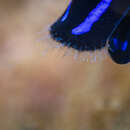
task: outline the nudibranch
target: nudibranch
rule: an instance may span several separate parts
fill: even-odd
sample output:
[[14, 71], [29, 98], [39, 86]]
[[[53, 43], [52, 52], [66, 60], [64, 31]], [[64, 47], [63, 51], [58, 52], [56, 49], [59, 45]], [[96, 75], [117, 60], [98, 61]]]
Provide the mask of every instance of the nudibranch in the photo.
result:
[[126, 64], [130, 62], [130, 6], [124, 13], [121, 18], [117, 23], [115, 27], [111, 33], [108, 39], [108, 45], [109, 43], [108, 51], [110, 55], [114, 62], [116, 62], [118, 64]]
[[111, 0], [72, 0], [68, 6], [68, 7], [61, 17], [50, 27], [50, 34], [52, 38], [61, 44], [75, 49], [79, 51], [93, 51], [97, 49], [102, 49], [106, 44], [106, 40], [108, 36], [111, 32], [116, 22], [121, 16], [122, 15], [118, 14], [112, 10], [113, 1]]
[[64, 46], [68, 48], [72, 48], [78, 52], [91, 52], [100, 51], [105, 48], [107, 48], [107, 51], [110, 55], [113, 60], [114, 61], [119, 64], [125, 64], [129, 62], [130, 62], [130, 17], [129, 12], [130, 2], [129, 0], [123, 1], [125, 0], [71, 0], [68, 5], [68, 6], [64, 12], [49, 28], [49, 32], [50, 38], [57, 42], [59, 46]]

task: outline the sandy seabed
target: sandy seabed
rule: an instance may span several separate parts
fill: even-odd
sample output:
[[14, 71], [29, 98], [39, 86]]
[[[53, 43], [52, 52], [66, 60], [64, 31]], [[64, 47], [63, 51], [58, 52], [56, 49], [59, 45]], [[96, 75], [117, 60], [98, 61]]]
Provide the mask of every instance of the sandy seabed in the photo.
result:
[[45, 28], [56, 20], [56, 19], [66, 7], [68, 3], [63, 0], [0, 0], [0, 14], [1, 18], [0, 23], [0, 93], [0, 130], [130, 130], [130, 107], [129, 103], [130, 99], [130, 83], [129, 79], [130, 75], [130, 69], [129, 65], [120, 66], [113, 63], [109, 57], [101, 61], [97, 61], [93, 63], [89, 62], [82, 62], [73, 59], [73, 56], [62, 56], [63, 50], [52, 49], [45, 55], [43, 55], [44, 49], [50, 43], [46, 40], [37, 43], [37, 39], [43, 35], [38, 33], [38, 32]]

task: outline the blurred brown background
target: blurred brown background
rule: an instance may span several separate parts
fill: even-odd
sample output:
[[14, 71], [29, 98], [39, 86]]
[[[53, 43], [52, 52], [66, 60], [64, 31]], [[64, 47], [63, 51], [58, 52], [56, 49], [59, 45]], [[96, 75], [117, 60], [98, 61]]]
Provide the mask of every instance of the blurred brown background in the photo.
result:
[[47, 41], [43, 41], [39, 43], [35, 42], [39, 37], [38, 32], [47, 27], [48, 24], [53, 22], [61, 13], [66, 8], [67, 4], [64, 0], [0, 0], [0, 73], [0, 130], [130, 130], [130, 107], [129, 103], [130, 99], [130, 66], [126, 65], [122, 66], [114, 64], [108, 56], [105, 60], [92, 63], [88, 62], [84, 63], [77, 60], [73, 60], [73, 56], [66, 56], [61, 58], [62, 51], [56, 49], [48, 51], [47, 55], [43, 55], [44, 46], [48, 45]]

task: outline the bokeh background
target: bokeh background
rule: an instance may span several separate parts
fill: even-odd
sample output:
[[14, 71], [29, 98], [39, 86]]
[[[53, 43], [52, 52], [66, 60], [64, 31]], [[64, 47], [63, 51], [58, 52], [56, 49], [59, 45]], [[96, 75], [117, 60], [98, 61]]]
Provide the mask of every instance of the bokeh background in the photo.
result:
[[113, 63], [109, 57], [103, 60], [98, 60], [94, 63], [88, 62], [80, 62], [80, 60], [74, 60], [72, 56], [62, 56], [63, 51], [58, 49], [50, 49], [45, 56], [44, 54], [45, 46], [48, 46], [48, 40], [37, 42], [38, 37], [44, 37], [44, 35], [38, 33], [54, 21], [59, 17], [66, 7], [69, 1], [65, 2], [64, 0], [0, 0], [0, 74], [0, 130], [129, 130], [130, 128], [130, 75], [130, 65], [125, 65], [123, 66]]

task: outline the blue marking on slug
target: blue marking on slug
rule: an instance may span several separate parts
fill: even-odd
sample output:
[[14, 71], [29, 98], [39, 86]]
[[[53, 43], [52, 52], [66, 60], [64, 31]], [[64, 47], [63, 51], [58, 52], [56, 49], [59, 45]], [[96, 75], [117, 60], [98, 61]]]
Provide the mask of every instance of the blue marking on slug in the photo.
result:
[[119, 40], [117, 38], [113, 38], [113, 42], [114, 48], [111, 48], [114, 53], [116, 50], [122, 50], [124, 53], [126, 50], [128, 45], [128, 41], [127, 40], [124, 42], [120, 42], [121, 45], [119, 45]]
[[97, 5], [95, 9], [92, 10], [86, 18], [84, 22], [82, 23], [77, 27], [72, 30], [72, 34], [76, 35], [80, 35], [86, 33], [90, 31], [94, 23], [98, 21], [99, 19], [108, 8], [110, 5], [112, 1], [113, 0], [101, 0], [101, 2]]
[[122, 50], [122, 51], [126, 51], [128, 45], [128, 41], [127, 40], [123, 43]]
[[118, 42], [118, 39], [117, 38], [113, 38], [113, 43], [115, 47], [116, 51], [119, 47]]
[[61, 20], [61, 22], [64, 22], [67, 18], [69, 14], [71, 6], [71, 3], [73, 2], [71, 2], [68, 7], [64, 15]]

